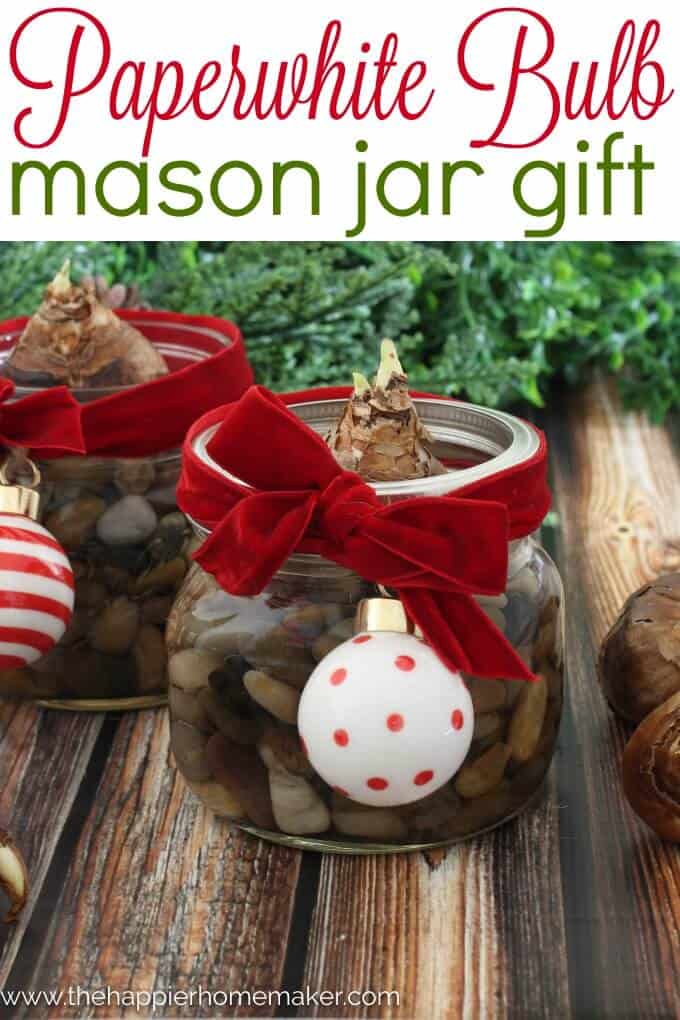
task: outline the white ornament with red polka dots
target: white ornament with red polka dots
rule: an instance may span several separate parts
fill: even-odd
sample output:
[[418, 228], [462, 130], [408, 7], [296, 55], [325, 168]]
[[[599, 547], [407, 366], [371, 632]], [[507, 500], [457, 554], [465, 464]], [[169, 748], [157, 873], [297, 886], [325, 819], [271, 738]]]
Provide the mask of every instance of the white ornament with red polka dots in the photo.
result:
[[338, 646], [319, 663], [305, 686], [299, 706], [298, 729], [311, 764], [320, 777], [340, 793], [359, 803], [376, 806], [395, 806], [419, 800], [437, 790], [456, 774], [470, 749], [474, 725], [472, 700], [460, 674], [447, 669], [432, 649], [420, 639], [406, 633], [377, 632], [362, 633]]

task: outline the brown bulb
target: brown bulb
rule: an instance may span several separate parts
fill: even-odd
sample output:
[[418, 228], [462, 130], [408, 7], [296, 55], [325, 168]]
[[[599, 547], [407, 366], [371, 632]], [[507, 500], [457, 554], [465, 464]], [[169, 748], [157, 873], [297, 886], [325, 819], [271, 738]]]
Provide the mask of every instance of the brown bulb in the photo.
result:
[[680, 689], [680, 573], [663, 576], [641, 588], [629, 597], [619, 617], [603, 642], [599, 663], [599, 673], [604, 692], [612, 708], [622, 717], [632, 722], [638, 723]]
[[366, 481], [389, 482], [421, 478], [445, 473], [446, 469], [434, 456], [431, 449], [434, 441], [420, 419], [408, 391], [407, 377], [401, 365], [394, 343], [386, 338], [381, 345], [381, 358], [377, 373], [372, 384], [360, 373], [354, 373], [354, 390], [338, 421], [331, 430], [326, 440], [341, 467], [357, 473]]
[[120, 318], [100, 300], [93, 280], [76, 285], [70, 280], [70, 267], [68, 261], [46, 289], [42, 304], [27, 324], [4, 368], [5, 374], [18, 384], [39, 387], [65, 385], [75, 389], [128, 386], [150, 381], [169, 373], [165, 361], [148, 339], [129, 323]]
[[625, 794], [635, 812], [662, 838], [674, 842], [680, 842], [680, 692], [652, 712], [639, 726], [625, 748], [623, 760], [623, 779]]

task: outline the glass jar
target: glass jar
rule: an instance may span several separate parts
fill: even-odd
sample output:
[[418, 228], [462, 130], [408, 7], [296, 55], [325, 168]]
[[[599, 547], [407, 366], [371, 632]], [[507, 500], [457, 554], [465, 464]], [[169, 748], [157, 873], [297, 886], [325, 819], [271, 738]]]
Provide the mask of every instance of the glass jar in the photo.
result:
[[[65, 548], [75, 575], [75, 610], [70, 624], [60, 644], [30, 667], [0, 672], [0, 698], [35, 700], [45, 707], [86, 711], [138, 709], [167, 703], [167, 658], [163, 633], [173, 600], [185, 576], [194, 542], [189, 524], [176, 505], [175, 491], [182, 461], [178, 449], [141, 458], [79, 456], [40, 461], [40, 520]], [[120, 314], [144, 333], [163, 355], [171, 371], [177, 371], [241, 341], [239, 332], [227, 322], [209, 329], [203, 319], [128, 310]], [[5, 358], [23, 330], [25, 319], [4, 324], [0, 353]], [[83, 404], [121, 391], [122, 387], [73, 390], [74, 396]], [[16, 387], [17, 398], [36, 392], [32, 387]], [[140, 428], [149, 428], [150, 423], [141, 421]]]
[[[345, 568], [312, 555], [294, 554], [257, 598], [232, 597], [196, 565], [191, 569], [176, 600], [168, 623], [171, 737], [176, 764], [191, 789], [207, 806], [250, 832], [285, 844], [331, 851], [362, 852], [418, 849], [450, 843], [492, 828], [523, 810], [536, 797], [550, 764], [556, 741], [563, 699], [563, 595], [558, 571], [535, 535], [511, 542], [506, 592], [496, 597], [479, 597], [478, 602], [540, 679], [536, 682], [464, 677], [474, 708], [474, 731], [469, 752], [456, 776], [433, 793], [403, 806], [381, 808], [361, 805], [329, 787], [313, 769], [301, 746], [296, 721], [300, 694], [317, 663], [354, 633], [354, 617], [360, 599], [376, 595], [376, 588]], [[443, 494], [532, 457], [538, 447], [538, 435], [522, 421], [504, 413], [433, 398], [416, 399], [417, 410], [436, 440], [435, 455], [451, 469], [446, 475], [415, 481], [376, 484], [374, 488], [385, 501], [408, 497]], [[342, 407], [342, 401], [328, 400], [293, 406], [292, 410], [323, 435]], [[206, 432], [194, 442], [194, 449], [209, 463]], [[199, 538], [206, 533], [195, 525]]]

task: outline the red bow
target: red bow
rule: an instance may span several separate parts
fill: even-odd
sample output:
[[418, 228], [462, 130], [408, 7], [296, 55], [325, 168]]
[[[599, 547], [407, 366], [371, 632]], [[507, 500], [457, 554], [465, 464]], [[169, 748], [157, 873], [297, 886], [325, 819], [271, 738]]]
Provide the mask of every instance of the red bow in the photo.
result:
[[[212, 317], [182, 315], [158, 311], [120, 310], [119, 316], [139, 329], [162, 350], [171, 371], [158, 379], [126, 388], [78, 405], [67, 388], [56, 386], [1, 408], [0, 441], [32, 448], [46, 458], [75, 453], [104, 457], [138, 458], [176, 450], [181, 444], [188, 429], [200, 415], [226, 401], [237, 399], [252, 383], [253, 378], [240, 331], [229, 321]], [[29, 320], [22, 318], [0, 323], [0, 333], [10, 337], [20, 336]], [[14, 391], [9, 380], [0, 383], [0, 402], [9, 398]]]
[[235, 595], [257, 595], [293, 552], [314, 552], [356, 572], [367, 580], [396, 590], [407, 611], [448, 667], [484, 677], [534, 679], [525, 664], [475, 601], [472, 594], [496, 595], [505, 590], [510, 530], [507, 505], [495, 499], [454, 496], [404, 499], [383, 506], [373, 489], [356, 475], [341, 469], [323, 440], [296, 417], [280, 399], [261, 387], [253, 387], [237, 402], [221, 410], [221, 424], [206, 446], [211, 458], [250, 489], [205, 464], [192, 449], [193, 438], [207, 425], [205, 417], [188, 435], [177, 501], [184, 511], [214, 530], [194, 557], [225, 589]]
[[9, 380], [0, 377], [0, 444], [4, 446], [16, 446], [53, 455], [85, 454], [85, 446], [81, 424], [81, 408], [66, 387], [55, 387], [12, 401], [15, 390], [14, 384]]

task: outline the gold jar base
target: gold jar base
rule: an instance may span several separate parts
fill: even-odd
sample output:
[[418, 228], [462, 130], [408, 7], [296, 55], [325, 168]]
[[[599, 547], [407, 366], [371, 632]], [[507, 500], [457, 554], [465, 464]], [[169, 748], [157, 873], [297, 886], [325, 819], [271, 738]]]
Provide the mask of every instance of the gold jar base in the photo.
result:
[[332, 841], [319, 838], [289, 835], [262, 829], [239, 822], [227, 822], [232, 826], [267, 842], [291, 848], [328, 854], [339, 854], [351, 856], [365, 856], [375, 854], [395, 854], [419, 852], [450, 847], [464, 843], [498, 829], [522, 815], [536, 808], [546, 793], [548, 777], [550, 773], [549, 768], [539, 787], [521, 804], [512, 812], [485, 826], [470, 833], [432, 842], [391, 844], [365, 841], [362, 845], [349, 837], [345, 843], [342, 839]]
[[87, 713], [100, 712], [118, 712], [137, 711], [166, 706], [168, 699], [166, 694], [113, 699], [40, 699], [33, 702], [38, 706], [45, 709]]

